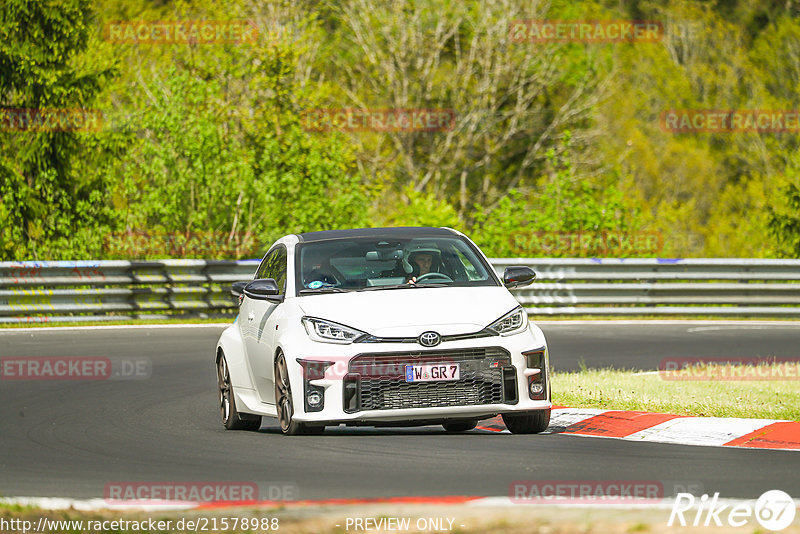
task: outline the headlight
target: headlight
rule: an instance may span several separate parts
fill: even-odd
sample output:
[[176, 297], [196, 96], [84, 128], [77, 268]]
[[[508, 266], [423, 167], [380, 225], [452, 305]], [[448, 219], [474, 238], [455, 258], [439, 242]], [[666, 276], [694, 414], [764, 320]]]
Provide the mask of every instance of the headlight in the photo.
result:
[[527, 315], [521, 306], [516, 308], [487, 327], [503, 336], [517, 333], [523, 330], [527, 327]]
[[337, 323], [321, 319], [310, 317], [303, 317], [302, 322], [310, 338], [319, 342], [346, 344], [350, 343], [362, 336], [366, 335], [366, 333]]

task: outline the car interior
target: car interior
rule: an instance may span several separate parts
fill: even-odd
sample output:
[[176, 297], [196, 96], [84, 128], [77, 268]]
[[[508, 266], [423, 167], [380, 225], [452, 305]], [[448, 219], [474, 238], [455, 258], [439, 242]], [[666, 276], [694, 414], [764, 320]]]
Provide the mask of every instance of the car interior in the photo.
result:
[[[417, 244], [412, 240], [404, 242], [370, 241], [359, 240], [343, 243], [327, 244], [314, 247], [313, 253], [301, 254], [302, 279], [304, 288], [314, 289], [328, 287], [338, 287], [344, 289], [358, 289], [367, 287], [390, 286], [406, 283], [420, 271], [413, 261], [414, 252], [409, 253]], [[439, 241], [433, 245], [439, 253], [422, 251], [416, 253], [425, 253], [433, 256], [430, 273], [422, 283], [453, 283], [468, 282], [477, 278], [477, 273], [472, 263], [459, 252], [453, 244], [446, 241]]]

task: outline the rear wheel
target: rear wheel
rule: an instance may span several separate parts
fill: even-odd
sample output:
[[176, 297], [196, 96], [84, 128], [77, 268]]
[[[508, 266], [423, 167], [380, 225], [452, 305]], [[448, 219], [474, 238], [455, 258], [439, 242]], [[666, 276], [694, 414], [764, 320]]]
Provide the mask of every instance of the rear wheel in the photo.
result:
[[236, 406], [227, 363], [224, 354], [221, 354], [217, 362], [217, 372], [219, 396], [220, 413], [223, 425], [230, 430], [258, 430], [261, 425], [261, 416], [243, 413], [238, 412]]
[[529, 434], [540, 433], [547, 429], [550, 419], [551, 410], [547, 409], [518, 413], [506, 413], [502, 414], [502, 418], [509, 431], [515, 434]]
[[442, 423], [442, 425], [447, 432], [462, 432], [469, 431], [473, 429], [477, 426], [478, 420], [453, 420]]
[[281, 352], [276, 359], [274, 376], [275, 380], [275, 391], [276, 407], [279, 421], [282, 433], [286, 435], [318, 435], [324, 433], [324, 426], [311, 426], [298, 422], [293, 419], [294, 412], [292, 395], [288, 369], [286, 363], [285, 358]]

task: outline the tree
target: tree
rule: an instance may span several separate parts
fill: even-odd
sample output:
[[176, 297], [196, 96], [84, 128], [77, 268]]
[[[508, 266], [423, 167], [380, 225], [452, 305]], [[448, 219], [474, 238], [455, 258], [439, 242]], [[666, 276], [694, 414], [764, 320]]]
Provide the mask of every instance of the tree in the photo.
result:
[[796, 157], [785, 170], [785, 175], [779, 179], [775, 191], [772, 196], [772, 201], [767, 206], [767, 228], [775, 252], [779, 257], [800, 259], [800, 167]]
[[[88, 0], [7, 0], [0, 11], [0, 91], [4, 128], [0, 135], [0, 253], [0, 259], [68, 257], [86, 257], [92, 245], [97, 245], [97, 229], [114, 219], [107, 206], [107, 190], [104, 177], [81, 172], [95, 156], [92, 138], [98, 133], [72, 131], [62, 123], [56, 127], [36, 123], [56, 110], [89, 111], [105, 80], [114, 74], [112, 61], [98, 62], [87, 51], [90, 42], [91, 14]], [[27, 125], [20, 122], [23, 115], [31, 120]]]
[[660, 243], [655, 234], [645, 235], [640, 232], [640, 212], [631, 199], [626, 199], [617, 187], [609, 186], [601, 190], [586, 179], [575, 175], [570, 149], [570, 132], [564, 132], [561, 150], [550, 150], [547, 155], [546, 173], [540, 180], [541, 185], [538, 192], [527, 196], [515, 189], [500, 200], [497, 207], [490, 212], [480, 208], [475, 215], [476, 224], [472, 234], [477, 244], [488, 254], [495, 257], [577, 257], [602, 256], [621, 257], [654, 255]]
[[[269, 22], [259, 23], [259, 38], [255, 43], [172, 46], [168, 52], [128, 47], [123, 61], [139, 64], [132, 90], [120, 84], [116, 88], [125, 108], [138, 111], [120, 117], [121, 129], [128, 145], [120, 159], [110, 165], [109, 173], [122, 177], [124, 185], [118, 208], [124, 212], [125, 232], [146, 232], [171, 239], [183, 236], [212, 236], [205, 247], [195, 248], [194, 253], [203, 257], [251, 257], [262, 252], [275, 238], [287, 233], [366, 225], [366, 202], [352, 149], [343, 136], [320, 136], [304, 130], [300, 117], [314, 93], [300, 86], [297, 74], [299, 51], [305, 22], [286, 4], [272, 3], [258, 7], [233, 2], [207, 8], [191, 7], [178, 13], [180, 20], [241, 18], [286, 23], [287, 32], [279, 35], [265, 31]], [[170, 251], [143, 250], [139, 255], [170, 255]]]
[[513, 22], [526, 19], [545, 18], [547, 7], [544, 3], [504, 0], [479, 4], [433, 0], [420, 0], [411, 3], [357, 0], [340, 4], [334, 12], [335, 31], [328, 64], [319, 65], [323, 71], [341, 80], [341, 91], [332, 107], [451, 110], [455, 116], [453, 125], [440, 131], [392, 131], [375, 135], [360, 134], [353, 137], [360, 146], [360, 156], [369, 175], [388, 169], [392, 176], [386, 192], [391, 198], [403, 192], [407, 186], [451, 203], [466, 222], [477, 205], [493, 206], [511, 189], [532, 188], [531, 179], [544, 164], [546, 150], [558, 147], [558, 132], [572, 127], [577, 150], [590, 136], [589, 113], [601, 101], [604, 76], [601, 71], [602, 55], [575, 45], [516, 42], [511, 34]]

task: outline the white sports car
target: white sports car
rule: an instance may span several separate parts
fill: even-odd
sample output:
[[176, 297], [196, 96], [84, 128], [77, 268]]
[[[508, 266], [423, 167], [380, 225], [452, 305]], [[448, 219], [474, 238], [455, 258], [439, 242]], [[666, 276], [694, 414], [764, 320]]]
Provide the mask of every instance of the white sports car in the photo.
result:
[[478, 421], [500, 414], [512, 433], [539, 433], [548, 427], [551, 407], [547, 345], [542, 331], [528, 321], [527, 315], [507, 289], [532, 283], [535, 273], [528, 267], [508, 267], [501, 282], [484, 255], [468, 237], [449, 228], [371, 228], [312, 232], [282, 237], [269, 249], [251, 281], [234, 283], [232, 292], [239, 296], [240, 308], [236, 321], [223, 332], [215, 349], [222, 423], [229, 429], [259, 429], [262, 416], [278, 417], [282, 432], [289, 435], [322, 433], [325, 426], [348, 425], [399, 426], [440, 424], [449, 432], [473, 430]]

